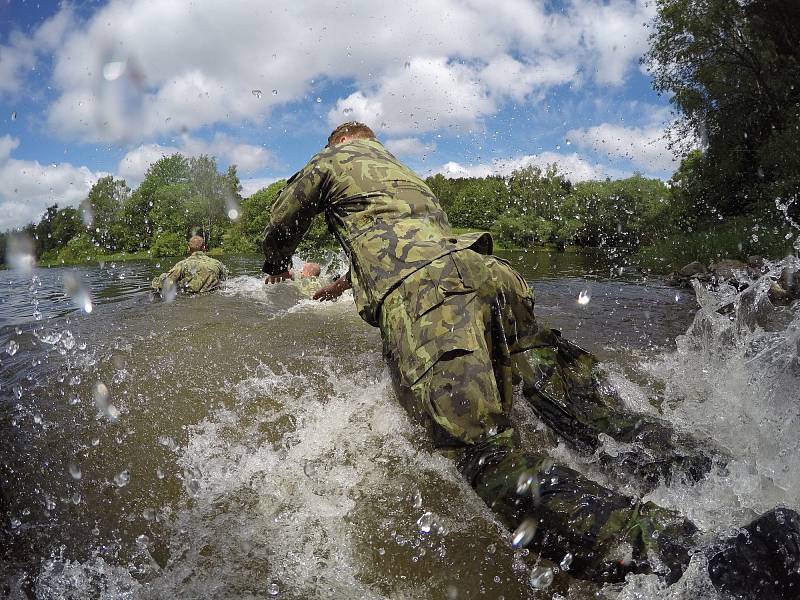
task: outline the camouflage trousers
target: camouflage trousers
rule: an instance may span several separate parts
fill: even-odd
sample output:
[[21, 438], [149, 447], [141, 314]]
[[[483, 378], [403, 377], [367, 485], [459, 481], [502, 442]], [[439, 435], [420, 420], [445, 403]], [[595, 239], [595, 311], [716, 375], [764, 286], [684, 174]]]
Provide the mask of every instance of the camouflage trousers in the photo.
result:
[[617, 493], [552, 460], [547, 454], [525, 452], [517, 447], [510, 417], [514, 386], [521, 385], [523, 394], [543, 422], [578, 450], [602, 453], [603, 434], [630, 445], [630, 450], [606, 456], [606, 460], [647, 480], [672, 475], [676, 467], [698, 478], [711, 466], [711, 459], [688, 439], [678, 436], [666, 422], [630, 412], [604, 378], [591, 354], [564, 340], [557, 331], [541, 327], [535, 321], [533, 295], [525, 280], [501, 259], [464, 250], [440, 258], [404, 280], [384, 301], [379, 315], [384, 348], [399, 397], [407, 410], [428, 428], [436, 445], [460, 449], [459, 467], [485, 502], [521, 537], [548, 558], [559, 561], [568, 553], [574, 557], [574, 574], [588, 578], [613, 580], [632, 570], [643, 571], [651, 568], [645, 559], [654, 557], [671, 580], [677, 577], [688, 562], [696, 528], [677, 513]]

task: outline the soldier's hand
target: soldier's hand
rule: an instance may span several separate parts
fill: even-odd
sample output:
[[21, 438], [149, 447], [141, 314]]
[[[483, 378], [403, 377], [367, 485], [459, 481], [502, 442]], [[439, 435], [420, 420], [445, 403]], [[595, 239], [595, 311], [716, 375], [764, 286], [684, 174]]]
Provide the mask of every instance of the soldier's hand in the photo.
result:
[[292, 273], [288, 270], [286, 271], [272, 275], [267, 275], [265, 279], [265, 284], [271, 284], [280, 282], [292, 278]]
[[313, 299], [321, 301], [327, 301], [337, 299], [345, 291], [351, 287], [350, 282], [345, 277], [341, 277], [336, 281], [328, 285], [323, 287], [313, 295]]

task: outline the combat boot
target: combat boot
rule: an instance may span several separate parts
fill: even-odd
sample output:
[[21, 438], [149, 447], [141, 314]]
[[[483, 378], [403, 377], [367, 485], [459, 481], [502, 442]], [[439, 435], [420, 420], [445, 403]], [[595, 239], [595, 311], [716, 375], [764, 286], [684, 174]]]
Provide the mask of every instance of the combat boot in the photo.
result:
[[762, 515], [740, 530], [738, 534], [709, 549], [707, 553], [709, 557], [708, 570], [710, 578], [716, 588], [744, 600], [795, 600], [800, 597], [800, 515], [792, 509], [777, 508]]

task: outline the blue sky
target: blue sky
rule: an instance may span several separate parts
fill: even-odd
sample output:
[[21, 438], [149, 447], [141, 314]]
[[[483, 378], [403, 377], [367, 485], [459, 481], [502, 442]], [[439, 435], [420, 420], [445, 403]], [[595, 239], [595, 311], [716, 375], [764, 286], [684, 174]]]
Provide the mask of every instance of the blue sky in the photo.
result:
[[452, 176], [507, 174], [519, 166], [556, 164], [573, 180], [625, 176], [637, 171], [666, 179], [677, 167], [663, 134], [670, 117], [668, 102], [655, 94], [638, 60], [647, 47], [648, 23], [656, 13], [653, 0], [412, 0], [407, 2], [246, 0], [219, 2], [169, 0], [79, 1], [68, 3], [0, 0], [0, 231], [36, 220], [48, 204], [77, 205], [97, 178], [112, 173], [136, 187], [150, 163], [171, 152], [216, 155], [220, 167], [237, 164], [246, 195], [302, 166], [323, 144], [332, 127], [345, 120], [365, 120], [392, 151], [423, 175], [439, 172]]

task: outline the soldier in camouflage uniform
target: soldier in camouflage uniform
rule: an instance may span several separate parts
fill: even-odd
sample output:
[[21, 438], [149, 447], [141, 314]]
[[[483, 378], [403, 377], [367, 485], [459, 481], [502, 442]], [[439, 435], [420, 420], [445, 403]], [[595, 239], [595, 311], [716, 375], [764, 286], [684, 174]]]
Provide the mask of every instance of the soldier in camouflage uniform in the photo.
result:
[[[483, 499], [514, 531], [515, 544], [530, 546], [556, 562], [571, 553], [573, 575], [596, 580], [619, 580], [626, 572], [656, 569], [672, 582], [680, 576], [696, 543], [696, 527], [677, 513], [609, 490], [546, 456], [519, 450], [509, 418], [514, 385], [518, 383], [541, 419], [576, 448], [592, 452], [600, 447], [601, 433], [643, 449], [622, 457], [624, 466], [647, 478], [671, 474], [673, 466], [684, 467], [692, 477], [701, 477], [711, 465], [711, 458], [682, 450], [687, 441], [678, 437], [666, 423], [630, 413], [603, 378], [592, 356], [535, 321], [533, 295], [527, 283], [503, 260], [490, 255], [493, 243], [488, 232], [455, 236], [439, 203], [425, 183], [387, 151], [364, 124], [346, 123], [332, 132], [326, 147], [290, 179], [273, 207], [263, 240], [267, 283], [285, 277], [293, 252], [316, 214], [324, 212], [329, 227], [351, 260], [351, 272], [314, 296], [326, 300], [352, 286], [358, 311], [366, 322], [379, 327], [399, 397], [409, 411], [427, 425], [437, 445], [457, 454], [458, 467]], [[715, 582], [734, 590], [741, 577], [716, 563]], [[786, 551], [792, 563], [775, 580], [791, 579], [798, 553]], [[770, 552], [785, 546], [783, 537], [766, 535]], [[790, 510], [780, 516], [800, 532], [800, 519]], [[766, 531], [766, 522], [778, 523], [771, 512], [758, 525]]]
[[187, 293], [198, 293], [211, 291], [217, 288], [226, 277], [226, 271], [223, 263], [205, 254], [206, 247], [204, 239], [200, 236], [193, 236], [190, 240], [187, 247], [188, 257], [180, 261], [168, 272], [154, 278], [151, 284], [153, 291], [166, 294], [170, 289], [183, 291]]

